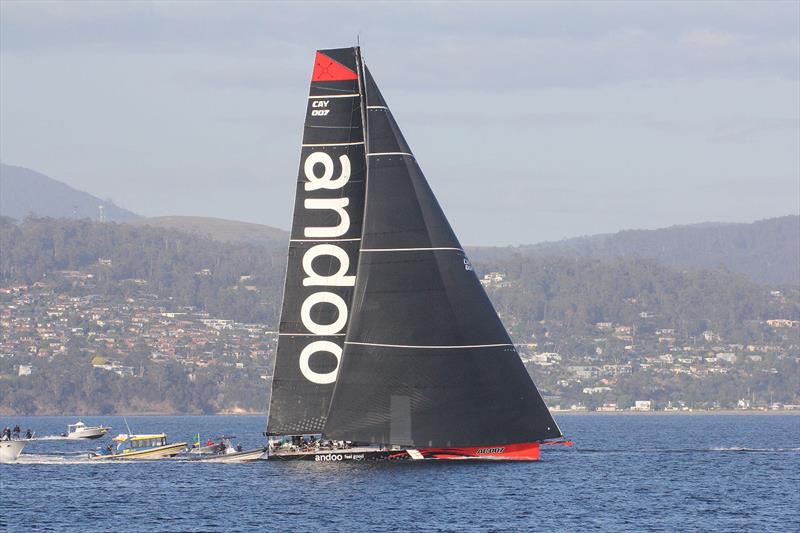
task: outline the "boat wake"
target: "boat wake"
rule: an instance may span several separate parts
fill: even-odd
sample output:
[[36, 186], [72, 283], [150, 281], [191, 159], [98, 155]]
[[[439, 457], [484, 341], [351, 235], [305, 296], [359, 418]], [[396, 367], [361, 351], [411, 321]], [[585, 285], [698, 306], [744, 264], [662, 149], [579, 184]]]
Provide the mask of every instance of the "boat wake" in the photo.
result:
[[713, 447], [709, 448], [676, 448], [672, 449], [662, 448], [615, 449], [584, 449], [576, 448], [574, 452], [581, 453], [625, 454], [638, 453], [644, 453], [648, 454], [659, 453], [737, 453], [741, 452], [746, 453], [800, 453], [800, 447], [773, 447], [769, 448], [739, 447]]
[[800, 447], [780, 448], [760, 448], [738, 447], [714, 447], [707, 450], [707, 451], [718, 452], [765, 452], [769, 453], [780, 452], [792, 452], [796, 453], [800, 452]]
[[103, 461], [93, 460], [89, 458], [89, 452], [83, 451], [81, 452], [38, 454], [24, 453], [19, 456], [16, 461], [2, 464], [33, 465], [68, 465], [89, 464], [96, 465], [101, 464], [105, 465], [136, 464], [158, 462], [163, 461], [185, 463], [208, 464], [206, 463], [223, 464], [243, 464], [254, 461], [252, 459], [238, 461], [223, 457], [217, 458], [210, 458], [200, 461], [183, 457], [161, 458], [147, 459], [135, 461]]
[[84, 452], [79, 454], [32, 454], [24, 453], [19, 456], [15, 462], [9, 464], [28, 465], [61, 465], [84, 464], [105, 464], [104, 462], [98, 461], [92, 461], [88, 458], [88, 454]]

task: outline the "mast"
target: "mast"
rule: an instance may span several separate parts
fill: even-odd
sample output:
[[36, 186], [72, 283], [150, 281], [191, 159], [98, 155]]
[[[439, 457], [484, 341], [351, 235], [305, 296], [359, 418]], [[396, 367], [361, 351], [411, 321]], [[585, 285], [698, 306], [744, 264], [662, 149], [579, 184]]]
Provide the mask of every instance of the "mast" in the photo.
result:
[[334, 385], [337, 378], [355, 284], [362, 227], [366, 172], [360, 58], [357, 47], [317, 51], [309, 92], [288, 255], [287, 268], [271, 394], [267, 434], [279, 435], [320, 433], [324, 425]]
[[560, 437], [561, 433], [526, 370], [506, 332], [368, 69], [364, 67], [363, 77], [368, 191], [365, 198], [364, 221], [352, 309], [337, 380], [323, 432], [329, 438], [388, 445], [454, 447], [522, 443]]

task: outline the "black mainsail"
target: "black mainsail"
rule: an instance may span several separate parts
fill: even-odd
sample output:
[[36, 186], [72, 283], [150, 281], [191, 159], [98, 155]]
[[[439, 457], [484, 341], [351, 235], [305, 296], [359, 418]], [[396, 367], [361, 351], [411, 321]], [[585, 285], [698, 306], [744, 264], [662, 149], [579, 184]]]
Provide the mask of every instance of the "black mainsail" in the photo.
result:
[[358, 47], [318, 51], [310, 88], [300, 164], [267, 432], [272, 435], [322, 434], [327, 438], [381, 446], [311, 451], [295, 450], [283, 440], [273, 457], [321, 460], [357, 460], [372, 456], [396, 458], [388, 446], [401, 446], [406, 457], [485, 457], [536, 460], [539, 441], [561, 437], [561, 433], [533, 383], [369, 71], [364, 67]]
[[368, 69], [364, 69], [367, 161], [367, 188], [356, 280], [343, 354], [323, 433], [329, 438], [377, 444], [416, 447], [457, 447], [532, 442], [561, 437], [561, 433], [538, 392], [435, 197]]
[[307, 106], [281, 316], [267, 431], [276, 435], [320, 433], [323, 429], [340, 362], [354, 288], [362, 228], [365, 187], [365, 158], [360, 51], [356, 48], [317, 51]]

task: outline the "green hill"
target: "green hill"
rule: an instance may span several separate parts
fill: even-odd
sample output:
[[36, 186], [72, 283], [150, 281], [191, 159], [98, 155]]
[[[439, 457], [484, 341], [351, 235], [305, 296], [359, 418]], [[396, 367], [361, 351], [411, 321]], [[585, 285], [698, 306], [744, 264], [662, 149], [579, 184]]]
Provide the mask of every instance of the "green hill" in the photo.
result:
[[[161, 227], [64, 219], [28, 218], [19, 223], [0, 216], [0, 382], [0, 412], [40, 414], [138, 412], [214, 412], [236, 408], [264, 409], [274, 354], [274, 331], [278, 323], [287, 248], [221, 241]], [[800, 288], [771, 289], [727, 270], [677, 270], [637, 256], [604, 261], [588, 257], [536, 257], [519, 250], [494, 251], [496, 257], [474, 257], [477, 273], [502, 272], [487, 281], [489, 296], [526, 358], [537, 352], [562, 359], [548, 368], [524, 359], [544, 394], [565, 404], [613, 401], [627, 407], [632, 398], [650, 398], [664, 405], [668, 400], [701, 407], [734, 406], [741, 397], [795, 404], [798, 400], [797, 322], [800, 317]], [[96, 355], [116, 361], [134, 375], [115, 374], [90, 365]], [[586, 386], [615, 387], [599, 396], [583, 392]], [[34, 366], [33, 376], [18, 375], [19, 364]], [[598, 375], [575, 378], [585, 367]], [[236, 328], [217, 324], [235, 320]]]
[[636, 258], [651, 259], [662, 265], [678, 269], [723, 269], [742, 274], [759, 283], [778, 285], [786, 284], [800, 286], [800, 216], [790, 215], [746, 224], [722, 224], [708, 223], [651, 230], [627, 230], [612, 234], [604, 234], [509, 248], [479, 248], [472, 251], [472, 259], [505, 257], [509, 253], [519, 253], [534, 257], [569, 256], [593, 258], [607, 261]]
[[222, 242], [235, 242], [255, 244], [284, 244], [289, 238], [288, 232], [280, 229], [265, 225], [208, 217], [184, 216], [164, 216], [137, 219], [129, 222], [138, 226], [149, 226], [180, 231]]

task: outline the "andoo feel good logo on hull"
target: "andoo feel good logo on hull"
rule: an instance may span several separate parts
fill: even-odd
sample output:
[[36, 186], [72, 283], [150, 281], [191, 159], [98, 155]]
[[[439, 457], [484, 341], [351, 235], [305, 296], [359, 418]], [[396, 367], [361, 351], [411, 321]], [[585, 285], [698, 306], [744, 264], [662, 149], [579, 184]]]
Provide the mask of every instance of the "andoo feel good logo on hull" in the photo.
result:
[[275, 433], [318, 432], [322, 430], [339, 369], [356, 277], [363, 216], [366, 168], [360, 87], [354, 49], [321, 51], [317, 53], [306, 113], [304, 133], [296, 190], [294, 212], [271, 404], [268, 430]]

